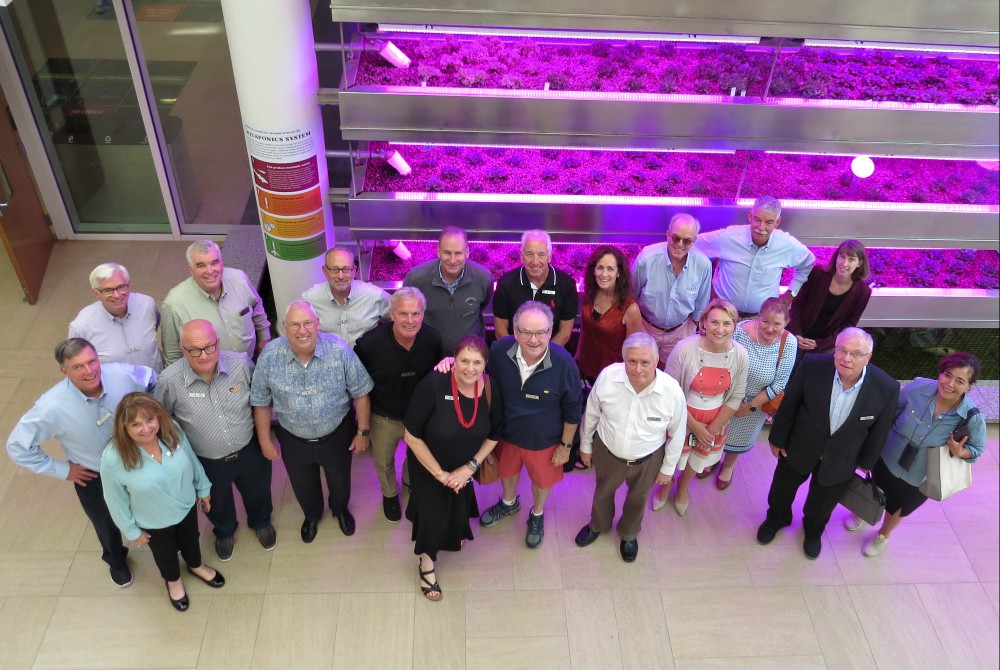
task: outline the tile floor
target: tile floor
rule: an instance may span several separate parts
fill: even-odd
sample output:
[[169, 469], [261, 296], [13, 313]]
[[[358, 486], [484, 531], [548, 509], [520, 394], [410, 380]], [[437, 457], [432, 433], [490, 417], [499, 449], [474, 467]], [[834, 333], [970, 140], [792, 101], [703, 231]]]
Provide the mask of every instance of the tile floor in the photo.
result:
[[[733, 487], [721, 494], [707, 481], [694, 484], [691, 511], [682, 519], [669, 508], [647, 515], [636, 563], [624, 565], [612, 533], [583, 550], [572, 544], [575, 533], [588, 520], [592, 475], [573, 473], [558, 487], [548, 507], [545, 544], [535, 552], [523, 546], [525, 514], [480, 532], [460, 555], [443, 555], [438, 565], [445, 599], [433, 604], [420, 597], [407, 524], [391, 525], [382, 518], [377, 482], [368, 456], [355, 459], [353, 509], [358, 521], [357, 535], [346, 539], [328, 516], [311, 546], [298, 541], [300, 514], [280, 466], [273, 477], [279, 545], [271, 554], [263, 552], [252, 535], [241, 531], [233, 560], [222, 566], [228, 585], [219, 592], [188, 580], [191, 610], [179, 614], [170, 607], [148, 550], [132, 550], [135, 584], [122, 590], [111, 584], [95, 538], [68, 484], [18, 471], [5, 456], [0, 464], [0, 668], [296, 668], [505, 668], [678, 668], [902, 668], [998, 668], [998, 580], [998, 431], [991, 427], [988, 451], [977, 466], [975, 487], [942, 504], [931, 501], [897, 531], [886, 554], [870, 560], [859, 553], [865, 533], [846, 533], [839, 510], [824, 537], [824, 551], [815, 563], [804, 559], [798, 522], [765, 548], [754, 543], [754, 530], [762, 518], [773, 460], [763, 444], [741, 460]], [[93, 266], [108, 259], [126, 263], [132, 272], [134, 289], [160, 298], [185, 275], [182, 243], [66, 242], [57, 244], [38, 306], [27, 306], [6, 259], [0, 263], [0, 435], [5, 435], [38, 395], [60, 377], [50, 353], [72, 315], [90, 299], [85, 278]], [[484, 507], [497, 499], [498, 483], [478, 492]], [[212, 555], [210, 532], [203, 522], [206, 555]]]

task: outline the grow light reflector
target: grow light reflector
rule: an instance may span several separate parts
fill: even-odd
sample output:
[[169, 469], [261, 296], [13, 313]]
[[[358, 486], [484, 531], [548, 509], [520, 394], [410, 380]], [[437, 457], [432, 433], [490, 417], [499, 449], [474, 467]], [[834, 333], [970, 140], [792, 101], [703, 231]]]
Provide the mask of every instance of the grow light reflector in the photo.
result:
[[639, 146], [621, 147], [576, 147], [561, 145], [525, 145], [491, 144], [447, 143], [437, 142], [429, 143], [397, 141], [391, 141], [392, 146], [439, 147], [453, 147], [478, 149], [483, 148], [515, 149], [530, 150], [553, 149], [559, 150], [589, 152], [594, 151], [602, 151], [623, 153], [628, 152], [673, 153], [708, 154], [720, 154], [731, 155], [735, 154], [737, 150], [725, 149], [691, 149], [661, 148], [657, 147], [647, 148]]
[[495, 28], [485, 27], [427, 25], [380, 23], [377, 28], [379, 33], [397, 33], [416, 34], [486, 36], [509, 37], [552, 38], [591, 40], [641, 41], [656, 42], [697, 42], [720, 43], [757, 44], [759, 37], [720, 35], [638, 33], [525, 29], [499, 27]]

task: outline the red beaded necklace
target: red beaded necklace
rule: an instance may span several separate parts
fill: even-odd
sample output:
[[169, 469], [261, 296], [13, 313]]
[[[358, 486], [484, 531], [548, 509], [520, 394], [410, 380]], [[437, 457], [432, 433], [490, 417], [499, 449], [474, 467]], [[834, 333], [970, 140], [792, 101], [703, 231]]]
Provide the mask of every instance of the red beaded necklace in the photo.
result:
[[462, 427], [467, 429], [472, 427], [476, 420], [479, 402], [479, 381], [477, 380], [474, 385], [474, 407], [471, 419], [467, 421], [464, 419], [460, 403], [460, 396], [456, 377], [453, 371], [451, 378], [451, 386], [454, 405], [457, 417], [459, 422]]

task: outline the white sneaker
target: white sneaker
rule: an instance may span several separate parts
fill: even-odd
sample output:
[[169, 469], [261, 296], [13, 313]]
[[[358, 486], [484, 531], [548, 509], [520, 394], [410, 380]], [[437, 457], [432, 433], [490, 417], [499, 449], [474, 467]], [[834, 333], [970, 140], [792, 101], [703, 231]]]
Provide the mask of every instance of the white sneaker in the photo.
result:
[[879, 533], [868, 543], [863, 547], [863, 554], [868, 557], [872, 557], [877, 556], [883, 552], [889, 542], [889, 538]]
[[859, 517], [855, 515], [852, 515], [845, 521], [844, 526], [846, 530], [851, 532], [856, 531], [860, 529], [867, 524]]

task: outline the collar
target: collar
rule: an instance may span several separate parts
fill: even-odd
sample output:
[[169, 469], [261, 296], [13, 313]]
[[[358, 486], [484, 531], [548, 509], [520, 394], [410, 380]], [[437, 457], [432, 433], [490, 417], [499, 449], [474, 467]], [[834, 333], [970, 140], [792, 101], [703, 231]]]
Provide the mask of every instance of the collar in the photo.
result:
[[849, 393], [861, 388], [865, 380], [867, 372], [867, 364], [863, 369], [860, 377], [856, 384], [850, 389], [844, 390], [843, 384], [839, 375], [839, 371], [835, 368], [835, 374], [834, 378], [837, 383], [840, 384], [842, 392]]
[[[914, 393], [924, 398], [928, 403], [936, 401], [938, 383], [936, 379], [922, 378], [917, 377], [910, 383], [922, 382]], [[963, 418], [967, 418], [968, 413], [974, 405], [966, 393], [953, 410], [955, 414], [959, 415]]]
[[[312, 353], [312, 358], [324, 358], [326, 342], [324, 339], [324, 333], [318, 333], [315, 347]], [[291, 346], [287, 335], [283, 335], [280, 337], [284, 339], [284, 345], [287, 353], [286, 362], [299, 362], [295, 353]]]
[[[669, 247], [671, 243], [670, 241], [665, 243], [663, 251], [667, 268], [668, 267], [672, 267], [672, 260], [669, 254]], [[682, 268], [682, 271], [687, 268], [690, 261], [691, 255], [691, 247], [685, 255], [684, 260], [684, 264]]]
[[107, 389], [103, 385], [103, 371], [102, 373], [102, 385], [101, 394], [95, 397], [91, 397], [86, 395], [69, 380], [68, 378], [64, 377], [63, 381], [67, 386], [71, 394], [75, 394], [74, 397], [78, 398], [85, 402], [96, 401], [104, 398], [107, 394]]
[[441, 263], [439, 260], [438, 265], [438, 276], [444, 286], [451, 288], [457, 287], [461, 282], [464, 277], [466, 269], [467, 269], [468, 261], [463, 266], [462, 271], [459, 276], [454, 282], [450, 283], [445, 280], [441, 268]]
[[229, 372], [229, 365], [225, 358], [221, 355], [221, 348], [218, 353], [220, 353], [213, 380], [207, 382], [195, 372], [186, 358], [182, 357], [179, 361], [183, 361], [182, 369], [182, 379], [185, 386], [189, 386], [194, 383], [199, 381], [210, 385], [219, 376], [228, 376]]
[[217, 299], [213, 296], [205, 291], [195, 282], [193, 277], [189, 277], [197, 291], [208, 299], [215, 303], [220, 302], [222, 298], [226, 296], [225, 275], [225, 267], [222, 272], [220, 282], [221, 292], [219, 298]]
[[751, 233], [751, 225], [745, 225], [745, 236], [744, 240], [751, 250], [756, 250], [763, 251], [768, 250], [773, 239], [777, 229], [773, 230], [769, 236], [766, 244], [759, 248], [753, 241]]
[[[348, 294], [344, 302], [345, 308], [350, 302], [352, 297], [355, 284], [357, 280], [352, 280]], [[338, 306], [340, 306], [333, 294], [332, 288], [327, 281], [326, 286], [328, 293], [329, 291], [330, 300]]]
[[623, 384], [630, 392], [639, 397], [655, 393], [661, 395], [664, 393], [665, 373], [657, 369], [655, 373], [654, 380], [645, 388], [641, 391], [636, 391], [630, 381], [623, 363], [620, 363], [621, 367], [613, 371], [614, 377], [612, 382]]
[[[524, 360], [520, 355], [520, 347], [516, 340], [512, 335], [511, 337], [511, 346], [507, 352], [508, 357], [513, 361], [515, 365], [518, 365], [518, 359]], [[552, 366], [551, 359], [551, 342], [550, 342], [542, 359], [538, 363], [541, 365], [535, 369], [546, 369]]]
[[[539, 288], [547, 286], [555, 286], [557, 282], [556, 273], [556, 269], [550, 264], [548, 264], [549, 270], [545, 281]], [[527, 279], [526, 272], [523, 264], [520, 269], [519, 278], [520, 276], [520, 282], [522, 286], [531, 284], [530, 280]]]

